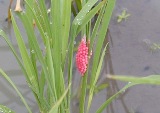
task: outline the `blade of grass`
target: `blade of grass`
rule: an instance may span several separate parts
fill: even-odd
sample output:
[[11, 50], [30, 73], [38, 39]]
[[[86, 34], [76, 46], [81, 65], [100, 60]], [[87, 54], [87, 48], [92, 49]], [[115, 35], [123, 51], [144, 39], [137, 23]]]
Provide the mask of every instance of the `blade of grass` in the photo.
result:
[[90, 44], [90, 48], [93, 48], [93, 44], [95, 40], [96, 36], [96, 35], [99, 31], [99, 28], [101, 24], [100, 24], [102, 20], [105, 10], [107, 4], [106, 2], [104, 6], [103, 4], [102, 10], [101, 8], [99, 15], [98, 13], [98, 17], [93, 28], [92, 34], [91, 35]]
[[44, 0], [40, 0], [38, 1], [39, 3], [39, 10], [41, 11], [41, 15], [43, 18], [44, 23], [46, 26], [46, 30], [48, 34], [49, 37], [53, 36], [52, 35], [51, 31], [52, 32], [50, 25], [53, 23], [50, 23], [50, 21], [49, 17], [47, 13], [47, 10], [45, 5], [45, 1]]
[[[41, 64], [44, 74], [47, 85], [49, 88], [50, 94], [51, 92], [50, 96], [55, 97], [54, 94], [55, 89], [53, 88], [51, 79], [50, 78], [51, 75], [50, 74], [47, 69], [47, 65], [44, 58], [43, 59], [43, 55], [40, 48], [37, 40], [34, 33], [33, 27], [31, 21], [29, 16], [28, 18], [28, 14], [24, 13], [22, 14], [18, 14], [18, 15], [23, 23], [28, 36], [28, 39], [31, 43], [31, 45], [34, 51], [35, 51], [35, 55], [36, 55], [38, 59]], [[41, 104], [40, 105], [44, 107], [42, 108], [46, 108], [45, 109], [50, 107], [44, 98], [40, 96], [37, 97], [39, 97], [38, 100], [39, 100]], [[40, 94], [44, 92], [40, 91], [41, 92], [37, 95], [41, 95], [43, 94]], [[39, 82], [38, 80], [40, 86], [41, 83], [40, 80]], [[40, 87], [39, 88], [40, 90]]]
[[31, 21], [34, 21], [31, 19], [35, 19], [36, 23], [37, 26], [40, 32], [41, 36], [43, 40], [44, 45], [45, 43], [45, 33], [46, 35], [44, 28], [43, 28], [44, 23], [43, 24], [40, 22], [44, 22], [42, 21], [41, 20], [43, 19], [39, 20], [39, 16], [41, 15], [38, 15], [36, 11], [33, 7], [33, 3], [34, 4], [32, 0], [25, 0], [27, 10], [26, 8], [27, 12], [27, 14], [29, 18], [31, 18], [30, 22]]
[[[80, 103], [79, 107], [79, 111], [80, 113], [84, 113], [85, 111], [85, 106], [86, 100], [85, 102], [86, 98], [86, 95], [87, 85], [88, 71], [89, 70], [87, 70], [84, 75], [81, 79], [81, 85], [80, 83], [81, 87], [80, 94], [81, 92], [80, 96], [79, 100], [80, 98], [79, 102], [80, 100], [79, 104]], [[86, 37], [86, 41], [88, 41], [89, 36], [89, 32], [87, 28], [89, 26], [89, 22], [87, 22], [84, 28], [85, 29], [82, 29], [81, 35], [84, 36], [85, 34]], [[83, 0], [82, 3], [82, 8], [85, 6], [87, 1]], [[80, 24], [78, 23], [79, 26], [82, 22], [80, 22]], [[89, 66], [90, 65], [86, 66], [89, 67]], [[84, 18], [82, 20], [85, 18], [81, 17]]]
[[143, 84], [160, 85], [160, 75], [152, 75], [144, 77], [140, 77], [126, 76], [112, 76], [108, 75], [108, 78], [113, 79], [120, 80], [121, 81], [134, 83]]
[[62, 45], [62, 61], [63, 71], [64, 69], [64, 68], [66, 60], [65, 61], [66, 57], [66, 52], [67, 54], [66, 50], [68, 49], [68, 42], [69, 36], [70, 26], [71, 12], [71, 0], [64, 0], [63, 8], [62, 17], [62, 25], [61, 30], [63, 31], [62, 34], [62, 40], [63, 38]]
[[16, 113], [10, 109], [11, 108], [5, 107], [7, 106], [0, 105], [0, 112], [3, 113]]
[[22, 37], [19, 30], [17, 25], [16, 24], [15, 20], [13, 16], [13, 13], [11, 13], [11, 17], [13, 26], [17, 41], [19, 48], [23, 63], [27, 73], [27, 75], [29, 79], [31, 84], [30, 85], [33, 91], [37, 94], [39, 93], [38, 81], [36, 75], [33, 65], [30, 58], [29, 59], [29, 55], [28, 55], [26, 47]]
[[[78, 24], [80, 24], [79, 21], [81, 21], [88, 12], [98, 0], [89, 0], [84, 6], [75, 18], [72, 23], [71, 28], [71, 38], [69, 46], [68, 45], [69, 51], [69, 58], [68, 56], [69, 60], [69, 61], [68, 67], [69, 66], [68, 70], [69, 68], [68, 73], [68, 84], [71, 83], [72, 79], [72, 65], [73, 67], [72, 63], [73, 55], [74, 41], [76, 37], [76, 35]], [[70, 97], [71, 93], [71, 88], [68, 93], [68, 99], [67, 97], [68, 101], [67, 99], [68, 103], [68, 108], [71, 108], [69, 107], [70, 105], [70, 99], [71, 101]]]
[[108, 43], [107, 43], [102, 53], [99, 64], [98, 65], [97, 71], [95, 77], [94, 81], [93, 82], [90, 87], [91, 87], [89, 91], [89, 96], [87, 108], [87, 112], [85, 113], [89, 113], [89, 111], [91, 104], [94, 92], [96, 84], [98, 80], [100, 73], [103, 62], [104, 57], [105, 55], [106, 49], [108, 45]]
[[[21, 99], [29, 113], [32, 113], [30, 109], [30, 108], [25, 100], [20, 92], [17, 88], [16, 86], [11, 80], [5, 73], [1, 68], [0, 71], [0, 72], [4, 78], [9, 82], [7, 83], [11, 83], [10, 84], [15, 90]], [[8, 112], [7, 111], [7, 113], [8, 113]]]
[[103, 90], [109, 86], [108, 83], [104, 84], [104, 83], [99, 85], [95, 88], [94, 93], [96, 94]]
[[89, 11], [95, 4], [98, 0], [89, 0], [83, 7], [79, 13], [78, 14], [73, 21], [73, 24], [77, 25], [81, 25], [81, 23], [85, 16]]
[[102, 113], [104, 109], [106, 109], [107, 106], [115, 99], [121, 94], [125, 92], [125, 90], [132, 86], [137, 85], [136, 83], [129, 83], [125, 86], [118, 92], [112, 96], [101, 105], [96, 112], [97, 113]]
[[57, 110], [58, 112], [58, 108], [62, 102], [68, 91], [71, 85], [70, 83], [68, 87], [59, 99], [53, 106], [49, 112], [50, 113], [58, 113]]
[[43, 70], [42, 69], [41, 76], [40, 78], [39, 76], [39, 81], [40, 85], [39, 83], [40, 91], [40, 97], [38, 98], [41, 98], [41, 104], [43, 108], [44, 113], [45, 112], [49, 111], [50, 107], [50, 106], [47, 100], [44, 95], [46, 94], [44, 93], [45, 91], [46, 82], [45, 77]]
[[21, 61], [21, 60], [16, 52], [9, 39], [5, 33], [4, 31], [0, 30], [0, 36], [2, 36], [10, 48], [17, 61], [21, 68], [23, 72], [24, 73], [28, 83], [30, 83], [29, 79], [27, 75], [27, 73]]
[[45, 78], [49, 87], [51, 93], [53, 96], [53, 90], [51, 86], [52, 86], [51, 83], [50, 79], [49, 78], [50, 75], [48, 71], [47, 70], [47, 65], [44, 58], [41, 50], [39, 46], [39, 44], [35, 36], [33, 28], [31, 22], [28, 17], [28, 15], [24, 13], [23, 15], [19, 15], [20, 18], [23, 23], [28, 36], [28, 38], [30, 41], [30, 43], [31, 41], [36, 55], [39, 60], [39, 62], [40, 62], [45, 75]]
[[50, 74], [50, 77], [49, 77], [51, 80], [52, 88], [54, 89], [54, 93], [53, 91], [54, 95], [50, 98], [54, 98], [52, 99], [50, 100], [53, 100], [51, 103], [57, 100], [57, 93], [55, 89], [56, 89], [55, 82], [56, 81], [55, 78], [55, 74], [53, 64], [52, 56], [51, 53], [52, 55], [51, 50], [48, 36], [46, 39], [46, 49], [47, 57], [46, 55], [47, 58], [48, 70]]
[[100, 30], [98, 36], [98, 38], [96, 47], [94, 55], [92, 68], [91, 77], [90, 86], [91, 84], [91, 87], [94, 82], [94, 78], [95, 80], [98, 64], [99, 60], [102, 47], [105, 37], [108, 27], [112, 13], [113, 9], [114, 9], [115, 1], [116, 0], [108, 0], [107, 5], [107, 7], [105, 9], [104, 17], [103, 17]]
[[105, 0], [101, 2], [90, 11], [86, 14], [86, 16], [82, 19], [80, 23], [82, 24], [79, 26], [78, 25], [77, 33], [75, 34], [79, 35], [78, 34], [84, 27], [95, 15], [102, 7], [105, 3], [106, 1]]
[[51, 25], [52, 33], [52, 40], [53, 44], [52, 48], [53, 46], [52, 53], [52, 57], [54, 64], [55, 72], [57, 76], [55, 76], [55, 80], [56, 80], [55, 82], [56, 86], [57, 96], [59, 99], [61, 95], [60, 86], [61, 82], [60, 77], [62, 66], [62, 58], [61, 54], [62, 46], [62, 37], [61, 39], [62, 35], [62, 34], [60, 33], [64, 31], [61, 31], [62, 23], [61, 24], [62, 20], [61, 14], [62, 12], [61, 13], [60, 1], [58, 0], [51, 0], [51, 21], [53, 24]]
[[78, 11], [79, 13], [82, 8], [82, 5], [80, 0], [75, 0]]
[[85, 108], [85, 104], [86, 100], [85, 102], [86, 98], [86, 94], [87, 84], [87, 76], [88, 78], [87, 72], [86, 72], [83, 77], [82, 79], [81, 86], [80, 94], [81, 92], [80, 96], [80, 100], [79, 113], [86, 113], [84, 112]]
[[39, 78], [39, 82], [42, 84], [39, 84], [40, 88], [40, 94], [43, 98], [45, 87], [45, 83], [46, 83], [45, 79], [45, 75], [43, 69]]

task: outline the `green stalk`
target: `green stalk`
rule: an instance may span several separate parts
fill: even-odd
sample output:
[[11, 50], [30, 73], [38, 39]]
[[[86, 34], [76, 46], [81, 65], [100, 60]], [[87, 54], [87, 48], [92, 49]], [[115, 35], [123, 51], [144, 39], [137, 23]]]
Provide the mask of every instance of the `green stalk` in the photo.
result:
[[80, 113], [86, 113], [84, 112], [85, 108], [85, 104], [86, 94], [87, 84], [87, 80], [88, 76], [87, 71], [82, 78], [81, 87], [81, 89], [80, 94], [81, 92], [80, 97], [80, 104], [79, 109]]

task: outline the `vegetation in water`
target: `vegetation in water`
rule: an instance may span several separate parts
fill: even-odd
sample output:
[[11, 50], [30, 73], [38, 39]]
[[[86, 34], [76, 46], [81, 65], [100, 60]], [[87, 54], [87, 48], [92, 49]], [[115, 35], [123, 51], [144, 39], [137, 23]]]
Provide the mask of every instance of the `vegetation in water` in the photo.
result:
[[[80, 73], [79, 74], [81, 79], [78, 93], [79, 109], [79, 113], [89, 113], [95, 95], [105, 88], [110, 86], [106, 83], [98, 84], [105, 54], [108, 48], [108, 42], [105, 42], [106, 35], [108, 30], [108, 27], [116, 1], [114, 0], [50, 0], [50, 4], [48, 8], [44, 0], [24, 0], [24, 7], [21, 6], [20, 0], [17, 0], [16, 9], [13, 11], [9, 5], [8, 19], [12, 24], [19, 50], [17, 51], [4, 31], [0, 29], [0, 36], [5, 40], [16, 59], [26, 79], [28, 85], [35, 98], [40, 113], [71, 113], [72, 111], [71, 107], [73, 91], [73, 84], [74, 70], [75, 64]], [[124, 87], [111, 96], [101, 104], [95, 113], [102, 113], [109, 105], [109, 104], [127, 89], [132, 86], [140, 84], [160, 85], [160, 75], [152, 75], [142, 78], [131, 76], [117, 76], [109, 75], [106, 77], [110, 80], [113, 79], [128, 82]], [[17, 87], [6, 73], [1, 68], [0, 70], [1, 74], [15, 90], [25, 106], [28, 113], [33, 113], [31, 108]], [[120, 22], [124, 19], [126, 19], [131, 15], [124, 10], [123, 10], [121, 15], [118, 16], [117, 22]], [[21, 21], [27, 36], [23, 38], [21, 30], [17, 24], [17, 21]], [[0, 104], [0, 110], [5, 113], [13, 113], [15, 112]], [[27, 37], [29, 48], [28, 48], [23, 39]], [[157, 48], [159, 49], [159, 45], [154, 44], [154, 49]], [[80, 36], [78, 49], [76, 43], [77, 41]], [[98, 16], [94, 22], [91, 20], [96, 16]], [[39, 42], [39, 37], [43, 45], [43, 47]], [[74, 59], [76, 56], [76, 63], [74, 63]], [[36, 34], [40, 32], [40, 37]]]

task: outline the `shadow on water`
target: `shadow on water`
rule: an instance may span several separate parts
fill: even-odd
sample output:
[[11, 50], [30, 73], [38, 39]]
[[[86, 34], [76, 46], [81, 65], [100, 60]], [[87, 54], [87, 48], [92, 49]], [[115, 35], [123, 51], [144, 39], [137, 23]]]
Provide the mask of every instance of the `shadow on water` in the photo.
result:
[[[113, 43], [111, 34], [109, 29], [108, 28], [107, 37], [106, 36], [105, 40], [104, 44], [107, 44], [109, 41], [109, 46], [107, 50], [107, 52], [104, 59], [105, 62], [102, 70], [102, 74], [103, 76], [107, 76], [107, 74], [115, 75], [113, 74], [115, 74], [114, 71], [112, 61], [110, 50], [110, 46], [113, 46]], [[110, 80], [106, 78], [107, 79], [104, 79], [102, 83], [108, 83], [109, 85], [106, 89], [107, 93], [106, 96], [106, 100], [116, 93], [120, 90], [116, 80]], [[127, 107], [123, 98], [123, 97], [127, 92], [123, 93], [123, 95], [122, 97], [122, 94], [120, 98], [118, 98], [120, 101], [122, 105], [125, 112], [126, 113], [130, 113], [128, 108]], [[106, 108], [106, 112], [109, 113], [115, 113], [114, 111], [114, 107], [113, 102]]]

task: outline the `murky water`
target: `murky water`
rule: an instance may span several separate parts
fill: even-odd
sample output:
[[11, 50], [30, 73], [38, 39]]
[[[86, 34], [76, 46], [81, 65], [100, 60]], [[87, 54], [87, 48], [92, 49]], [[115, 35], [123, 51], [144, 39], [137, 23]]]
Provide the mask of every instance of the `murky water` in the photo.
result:
[[[109, 29], [111, 37], [109, 38], [110, 44], [109, 54], [105, 59], [105, 63], [102, 76], [102, 82], [108, 82], [105, 78], [106, 74], [114, 74], [123, 75], [146, 76], [152, 74], [160, 74], [160, 64], [159, 60], [160, 56], [160, 51], [156, 45], [160, 45], [160, 10], [159, 3], [160, 5], [160, 0], [117, 0], [117, 2], [111, 21]], [[138, 85], [140, 86], [135, 86], [126, 91], [118, 98], [112, 103], [108, 110], [104, 111], [104, 113], [160, 113], [160, 96], [159, 94], [160, 90], [160, 86], [142, 85]], [[38, 112], [37, 107], [29, 88], [26, 85], [25, 79], [20, 70], [17, 64], [15, 59], [6, 44], [2, 38], [0, 38], [0, 68], [4, 69], [10, 76], [12, 80], [16, 83], [28, 102], [32, 108], [34, 113]], [[20, 99], [12, 88], [6, 83], [2, 77], [0, 77], [0, 104], [3, 104], [9, 107], [18, 113], [26, 113], [26, 110], [22, 103]], [[94, 98], [93, 103], [90, 113], [94, 113], [95, 111], [100, 105], [107, 98], [125, 85], [127, 83], [120, 82], [110, 81], [110, 87], [106, 90], [102, 91], [97, 95], [95, 95], [95, 100]], [[15, 47], [17, 47], [12, 28], [10, 30], [10, 27], [5, 20], [7, 16], [7, 8], [10, 0], [0, 0], [0, 28], [6, 31], [10, 37]], [[131, 15], [125, 20], [123, 20], [119, 23], [117, 23], [117, 16], [122, 14], [123, 10], [126, 10], [126, 13]], [[76, 100], [73, 104], [73, 108], [77, 105]], [[79, 74], [76, 70], [74, 74]], [[76, 80], [80, 79], [77, 76]], [[76, 108], [74, 113], [77, 113]]]

